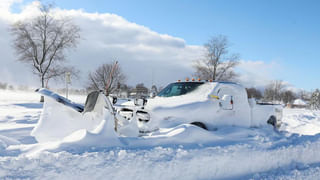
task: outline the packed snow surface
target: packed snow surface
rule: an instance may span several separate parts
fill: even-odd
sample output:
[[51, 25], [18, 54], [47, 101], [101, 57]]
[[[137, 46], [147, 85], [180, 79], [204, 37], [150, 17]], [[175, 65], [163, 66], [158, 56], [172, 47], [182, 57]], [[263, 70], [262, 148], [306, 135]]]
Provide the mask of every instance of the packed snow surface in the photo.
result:
[[[320, 179], [320, 173], [320, 120], [320, 112], [303, 109], [284, 109], [283, 124], [278, 132], [271, 127], [255, 128], [233, 127], [227, 126], [218, 128], [214, 131], [206, 131], [198, 127], [187, 124], [182, 124], [175, 127], [162, 129], [149, 136], [126, 138], [117, 136], [108, 131], [113, 124], [108, 121], [102, 121], [97, 126], [101, 129], [96, 131], [80, 130], [76, 131], [58, 141], [38, 143], [36, 139], [30, 134], [38, 122], [42, 108], [42, 104], [38, 103], [39, 95], [31, 92], [7, 91], [0, 91], [0, 179]], [[74, 97], [69, 97], [78, 102], [84, 102], [85, 97]], [[108, 132], [108, 139], [97, 132]], [[107, 131], [101, 131], [104, 127]]]

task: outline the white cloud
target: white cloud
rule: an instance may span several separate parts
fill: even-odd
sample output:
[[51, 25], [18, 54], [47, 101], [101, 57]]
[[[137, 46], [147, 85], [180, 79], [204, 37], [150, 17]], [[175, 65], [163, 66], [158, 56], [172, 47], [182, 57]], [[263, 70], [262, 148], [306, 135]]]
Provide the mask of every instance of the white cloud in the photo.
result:
[[282, 79], [277, 78], [277, 76], [278, 78], [280, 73], [284, 72], [284, 70], [282, 66], [275, 61], [272, 61], [268, 63], [260, 60], [258, 61], [245, 60], [241, 60], [239, 65], [238, 65], [236, 69], [239, 73], [240, 75], [239, 79], [240, 83], [244, 85], [246, 87], [254, 87], [262, 90], [266, 86], [270, 83], [275, 80], [282, 80], [285, 87], [285, 90], [289, 90], [294, 92], [297, 93], [303, 90], [296, 87], [290, 83]]
[[12, 4], [16, 3], [20, 3], [23, 1], [21, 0], [1, 0], [0, 3], [0, 10], [3, 11], [10, 12], [10, 8], [12, 5]]
[[[128, 21], [118, 15], [106, 13], [101, 14], [97, 13], [88, 13], [81, 10], [66, 10], [55, 8], [54, 13], [55, 17], [67, 16], [72, 18], [76, 24], [80, 25], [82, 37], [79, 46], [75, 50], [68, 52], [68, 56], [69, 64], [74, 65], [81, 70], [83, 75], [80, 85], [84, 85], [86, 81], [87, 73], [93, 70], [103, 63], [107, 63], [115, 60], [119, 60], [120, 64], [128, 77], [128, 83], [133, 85], [139, 82], [144, 82], [150, 86], [152, 79], [152, 74], [154, 74], [153, 79], [161, 85], [171, 82], [189, 75], [192, 73], [191, 63], [201, 55], [201, 47], [187, 45], [183, 39], [164, 34], [160, 34], [151, 30], [148, 28]], [[16, 14], [12, 13], [6, 14], [0, 14], [2, 20], [1, 27], [5, 37], [1, 44], [7, 46], [6, 50], [0, 50], [0, 54], [7, 54], [6, 61], [14, 62], [16, 64], [13, 50], [9, 48], [10, 40], [10, 35], [7, 31], [9, 23], [31, 17], [38, 13], [39, 2], [33, 2], [24, 7], [20, 13]], [[24, 82], [23, 78], [13, 79], [18, 76], [14, 72], [16, 66], [5, 66], [8, 72], [12, 72], [11, 80]], [[9, 4], [15, 1], [8, 1], [4, 7], [9, 12]], [[25, 68], [25, 70], [19, 72], [22, 74], [29, 70]]]
[[281, 71], [281, 66], [275, 62], [273, 61], [269, 63], [267, 63], [263, 61], [242, 60], [241, 60], [239, 65], [238, 65], [236, 70], [239, 72], [240, 76], [239, 78], [241, 83], [248, 87], [263, 87], [268, 84], [272, 80], [276, 79], [276, 74]]
[[[164, 34], [160, 34], [144, 26], [128, 21], [122, 17], [114, 14], [106, 13], [88, 13], [83, 10], [67, 10], [56, 8], [53, 14], [58, 18], [64, 16], [71, 17], [76, 24], [80, 26], [82, 38], [77, 49], [67, 52], [68, 63], [81, 70], [81, 80], [74, 84], [83, 87], [87, 80], [87, 76], [88, 72], [93, 71], [100, 65], [104, 63], [108, 63], [114, 60], [118, 60], [120, 65], [127, 75], [129, 84], [133, 85], [137, 83], [142, 82], [150, 86], [152, 80], [158, 85], [163, 85], [191, 75], [193, 71], [192, 67], [193, 61], [199, 59], [203, 54], [203, 48], [200, 46], [187, 45], [183, 39]], [[0, 54], [2, 55], [0, 62], [0, 76], [3, 77], [1, 81], [7, 81], [19, 83], [33, 83], [33, 85], [38, 85], [38, 79], [30, 73], [28, 68], [23, 64], [16, 62], [14, 53], [10, 45], [11, 40], [10, 33], [7, 31], [10, 24], [17, 20], [22, 20], [33, 16], [39, 13], [39, 2], [35, 1], [23, 7], [21, 13], [14, 13], [10, 12], [10, 5], [16, 2], [23, 2], [20, 0], [3, 0], [0, 4], [0, 31], [1, 35], [0, 44]], [[279, 66], [275, 63], [266, 63], [262, 61], [246, 61], [242, 60], [237, 70], [241, 73], [240, 81], [247, 86], [264, 86], [266, 82], [274, 78], [273, 73], [279, 70]]]

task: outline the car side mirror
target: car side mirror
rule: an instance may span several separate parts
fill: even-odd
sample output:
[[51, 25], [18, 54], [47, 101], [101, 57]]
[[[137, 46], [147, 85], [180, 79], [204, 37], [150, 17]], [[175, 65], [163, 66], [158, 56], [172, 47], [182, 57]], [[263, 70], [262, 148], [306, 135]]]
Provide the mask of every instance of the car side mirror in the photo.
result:
[[112, 97], [112, 103], [113, 105], [116, 104], [118, 99], [116, 98], [118, 97]]
[[134, 104], [137, 106], [145, 106], [147, 102], [147, 100], [145, 99], [134, 99]]
[[219, 104], [222, 109], [227, 110], [232, 110], [233, 108], [233, 102], [234, 104], [233, 99], [234, 98], [230, 95], [223, 95]]

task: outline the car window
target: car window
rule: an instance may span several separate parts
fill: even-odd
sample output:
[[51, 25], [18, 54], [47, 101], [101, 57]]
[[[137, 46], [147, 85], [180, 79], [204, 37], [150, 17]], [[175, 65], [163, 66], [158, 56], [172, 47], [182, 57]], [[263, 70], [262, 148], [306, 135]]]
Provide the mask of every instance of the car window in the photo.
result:
[[202, 82], [181, 82], [177, 83], [172, 83], [170, 84], [157, 94], [159, 95], [157, 96], [164, 97], [169, 97], [183, 95], [193, 91], [194, 90], [198, 87], [204, 83]]

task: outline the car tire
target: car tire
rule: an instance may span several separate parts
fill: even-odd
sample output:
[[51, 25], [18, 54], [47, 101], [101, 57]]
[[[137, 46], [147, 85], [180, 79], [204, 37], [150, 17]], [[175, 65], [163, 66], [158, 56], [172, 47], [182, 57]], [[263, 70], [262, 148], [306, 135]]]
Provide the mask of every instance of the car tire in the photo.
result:
[[192, 122], [191, 124], [199, 127], [203, 129], [208, 130], [206, 126], [204, 126], [206, 125], [201, 122]]
[[270, 124], [275, 128], [277, 128], [277, 122], [276, 117], [272, 116], [268, 119], [267, 123]]

